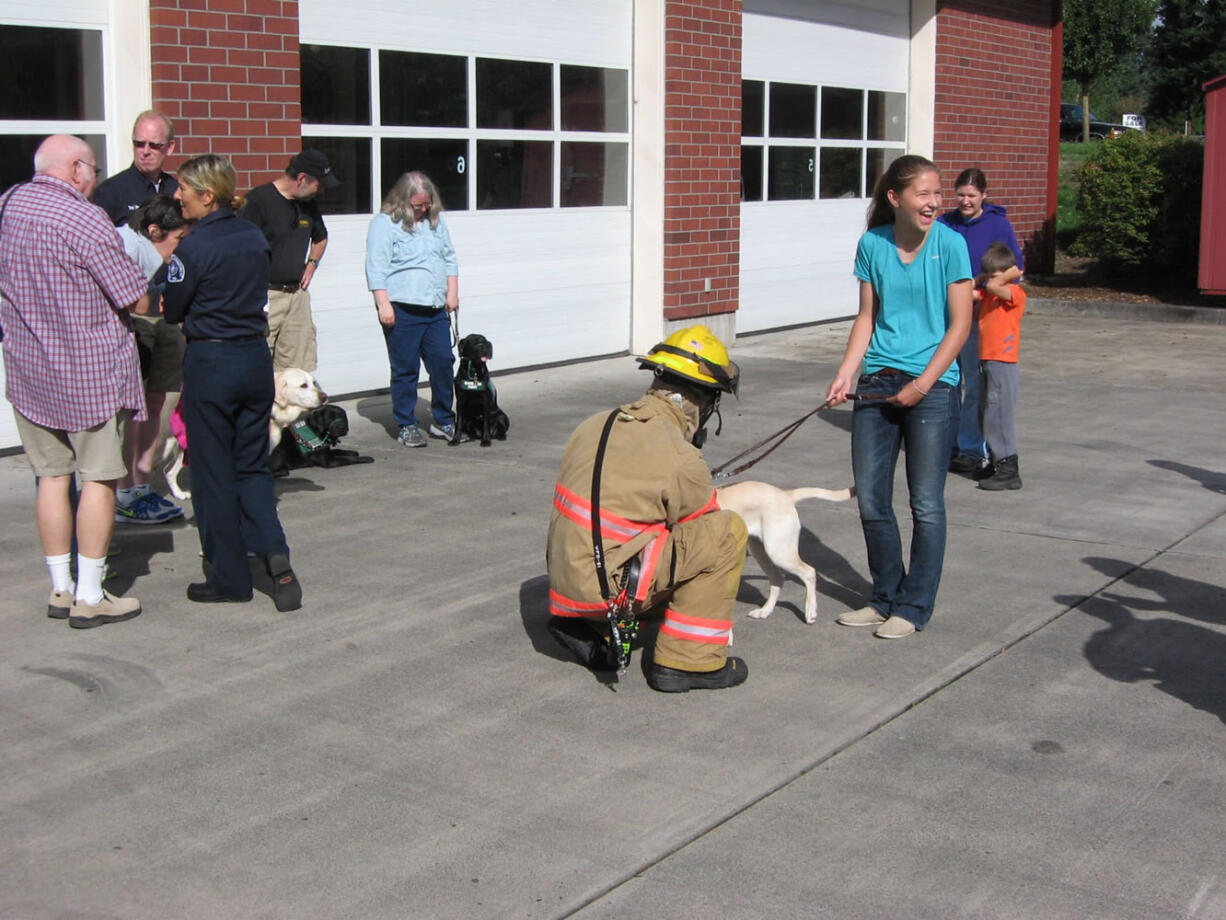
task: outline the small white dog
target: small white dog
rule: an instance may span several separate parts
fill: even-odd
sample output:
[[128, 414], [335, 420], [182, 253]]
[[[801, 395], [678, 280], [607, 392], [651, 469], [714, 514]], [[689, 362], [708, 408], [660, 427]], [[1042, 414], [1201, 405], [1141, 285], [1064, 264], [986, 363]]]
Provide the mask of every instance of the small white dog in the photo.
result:
[[743, 481], [716, 489], [720, 508], [736, 512], [745, 522], [750, 536], [749, 549], [769, 580], [769, 594], [765, 603], [748, 614], [755, 618], [768, 618], [776, 605], [783, 581], [783, 572], [790, 573], [802, 581], [806, 587], [805, 620], [809, 625], [817, 620], [817, 572], [800, 558], [798, 549], [801, 526], [795, 503], [806, 499], [815, 498], [830, 501], [845, 501], [854, 496], [854, 488], [831, 490], [819, 488], [799, 488], [788, 491], [763, 482]]
[[[297, 421], [308, 411], [327, 403], [327, 395], [317, 386], [310, 372], [296, 368], [288, 368], [274, 374], [275, 388], [269, 423], [269, 453], [279, 444], [283, 429]], [[181, 501], [191, 499], [191, 493], [180, 486], [178, 478], [185, 464], [187, 445], [185, 427], [182, 422], [181, 401], [169, 418], [169, 430], [163, 432], [163, 445], [159, 465], [162, 469], [172, 494]]]
[[275, 390], [269, 425], [269, 452], [275, 449], [280, 442], [283, 428], [295, 423], [308, 411], [319, 407], [327, 402], [327, 396], [316, 384], [310, 372], [297, 368], [288, 368], [274, 374]]

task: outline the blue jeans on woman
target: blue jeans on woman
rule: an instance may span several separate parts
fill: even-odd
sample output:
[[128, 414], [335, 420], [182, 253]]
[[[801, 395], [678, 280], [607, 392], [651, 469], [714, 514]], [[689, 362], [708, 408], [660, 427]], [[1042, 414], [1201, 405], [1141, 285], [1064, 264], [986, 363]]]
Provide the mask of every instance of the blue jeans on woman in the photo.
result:
[[[951, 402], [958, 397], [954, 388], [938, 381], [918, 404], [907, 409], [884, 402], [884, 398], [898, 393], [914, 377], [890, 370], [884, 373], [867, 374], [858, 379], [857, 394], [884, 397], [879, 400], [865, 400], [855, 403], [852, 427], [852, 465], [872, 584], [871, 606], [884, 616], [900, 616], [922, 630], [932, 615], [942, 571], [946, 537], [944, 493], [951, 439]], [[894, 477], [899, 451], [905, 446], [905, 466], [913, 523], [909, 565], [904, 566], [899, 528], [893, 506]]]
[[431, 409], [434, 422], [442, 428], [455, 423], [453, 407], [454, 374], [449, 315], [445, 309], [429, 310], [429, 308], [393, 302], [395, 321], [391, 328], [383, 326], [391, 373], [390, 386], [394, 420], [401, 428], [417, 424], [415, 410], [420, 369], [423, 362], [431, 380]]

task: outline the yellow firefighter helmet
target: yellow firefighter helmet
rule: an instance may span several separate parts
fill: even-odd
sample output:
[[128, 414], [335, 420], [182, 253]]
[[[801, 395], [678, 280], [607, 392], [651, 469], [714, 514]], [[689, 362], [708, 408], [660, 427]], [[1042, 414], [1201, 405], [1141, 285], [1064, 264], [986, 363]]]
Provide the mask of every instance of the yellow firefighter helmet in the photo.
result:
[[724, 392], [737, 393], [739, 384], [739, 368], [731, 359], [723, 343], [704, 325], [695, 325], [678, 330], [638, 359], [641, 366], [658, 374], [675, 376], [685, 381]]

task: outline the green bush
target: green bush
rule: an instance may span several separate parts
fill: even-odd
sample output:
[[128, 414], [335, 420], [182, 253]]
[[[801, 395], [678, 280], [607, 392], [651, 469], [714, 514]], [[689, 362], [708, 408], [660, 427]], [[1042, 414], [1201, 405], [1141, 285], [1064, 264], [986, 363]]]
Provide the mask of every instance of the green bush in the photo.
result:
[[1105, 270], [1131, 276], [1147, 275], [1178, 287], [1194, 287], [1196, 282], [1204, 144], [1186, 137], [1131, 131], [1119, 138], [1102, 142], [1077, 173], [1080, 228], [1070, 253], [1096, 258]]

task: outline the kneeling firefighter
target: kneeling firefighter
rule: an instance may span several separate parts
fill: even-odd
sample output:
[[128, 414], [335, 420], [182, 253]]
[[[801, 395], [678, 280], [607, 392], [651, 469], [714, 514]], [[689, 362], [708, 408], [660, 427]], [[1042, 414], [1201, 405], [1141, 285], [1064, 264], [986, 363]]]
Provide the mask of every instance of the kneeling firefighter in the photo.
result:
[[647, 677], [650, 687], [666, 692], [737, 686], [748, 677], [744, 660], [725, 656], [748, 538], [744, 522], [735, 514], [718, 508], [710, 472], [700, 452], [708, 419], [717, 412], [721, 392], [737, 393], [739, 370], [722, 343], [705, 325], [679, 329], [638, 361], [655, 376], [645, 396], [616, 410], [593, 415], [574, 430], [563, 455], [548, 535], [547, 562], [550, 581], [550, 632], [588, 666], [601, 671], [625, 666], [630, 647], [624, 626], [637, 624], [638, 613], [667, 603]]

